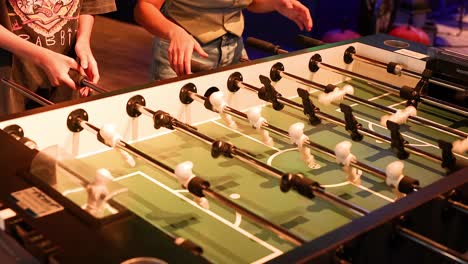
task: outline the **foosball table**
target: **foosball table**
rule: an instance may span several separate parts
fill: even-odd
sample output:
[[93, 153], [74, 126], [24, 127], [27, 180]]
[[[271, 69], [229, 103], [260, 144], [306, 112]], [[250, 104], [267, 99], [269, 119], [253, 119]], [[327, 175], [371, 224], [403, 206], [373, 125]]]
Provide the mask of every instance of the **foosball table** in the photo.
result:
[[[359, 41], [328, 45], [243, 63], [238, 65], [97, 95], [92, 97], [44, 107], [0, 119], [0, 166], [2, 173], [0, 188], [0, 227], [41, 263], [343, 263], [468, 263], [468, 221], [468, 112], [465, 107], [434, 98], [424, 92], [434, 76], [427, 72], [425, 61], [415, 57], [415, 51], [396, 52]], [[7, 245], [1, 245], [13, 261], [21, 258]], [[2, 80], [13, 88], [14, 83]], [[92, 86], [86, 79], [79, 81]]]

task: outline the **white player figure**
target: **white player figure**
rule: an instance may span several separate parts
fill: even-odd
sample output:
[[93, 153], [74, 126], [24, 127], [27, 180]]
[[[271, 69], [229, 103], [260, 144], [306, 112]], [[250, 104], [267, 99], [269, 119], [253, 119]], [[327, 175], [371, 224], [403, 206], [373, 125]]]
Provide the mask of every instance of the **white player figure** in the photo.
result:
[[397, 199], [404, 197], [406, 195], [397, 190], [400, 182], [403, 178], [404, 176], [403, 171], [404, 167], [404, 163], [400, 161], [395, 161], [387, 165], [386, 170], [386, 183], [387, 185], [392, 187], [394, 192], [397, 197]]
[[335, 146], [335, 154], [337, 163], [344, 165], [343, 170], [347, 176], [347, 180], [353, 183], [360, 185], [361, 183], [361, 179], [362, 171], [356, 168], [351, 166], [351, 164], [357, 161], [356, 156], [351, 153], [351, 148], [352, 144], [348, 141], [342, 141]]
[[316, 163], [314, 156], [311, 153], [310, 148], [309, 148], [304, 145], [309, 139], [303, 132], [304, 128], [304, 124], [302, 123], [295, 123], [289, 127], [288, 132], [289, 135], [292, 143], [296, 144], [301, 155], [301, 158], [306, 164], [309, 168], [316, 169], [320, 168], [320, 164]]
[[268, 124], [266, 119], [265, 118], [261, 116], [261, 107], [252, 107], [246, 112], [249, 122], [262, 136], [262, 142], [269, 146], [273, 146], [274, 144], [273, 140], [270, 136], [268, 131], [261, 127]]
[[346, 85], [341, 88], [337, 87], [331, 92], [327, 93], [322, 93], [318, 96], [318, 100], [321, 104], [325, 105], [329, 105], [334, 102], [341, 101], [343, 100], [345, 95], [348, 94], [352, 95], [354, 94], [354, 90], [353, 86], [350, 85]]
[[107, 204], [107, 200], [111, 197], [108, 189], [107, 184], [113, 180], [111, 173], [107, 169], [101, 168], [96, 171], [95, 180], [91, 183], [86, 186], [87, 196], [87, 203], [84, 209], [91, 214], [97, 217], [101, 217]]
[[465, 139], [461, 140], [457, 140], [453, 142], [452, 147], [452, 152], [455, 153], [463, 155], [467, 152], [468, 152], [468, 137]]
[[400, 64], [396, 64], [394, 70], [393, 70], [395, 75], [400, 76], [402, 75], [402, 72], [404, 68], [404, 66]]
[[[99, 132], [99, 134], [103, 139], [105, 144], [113, 148], [115, 148], [119, 143], [122, 139], [122, 138], [118, 133], [116, 130], [114, 125], [110, 124], [104, 124], [101, 128]], [[125, 161], [130, 167], [135, 167], [136, 163], [134, 159], [130, 154], [123, 150], [119, 148], [117, 148], [117, 150]]]
[[[183, 187], [184, 189], [188, 189], [188, 184], [195, 176], [192, 171], [193, 165], [194, 164], [190, 161], [184, 161], [186, 162], [179, 163], [175, 168], [174, 174], [179, 182]], [[195, 202], [203, 208], [209, 210], [209, 201], [204, 197], [199, 197], [195, 196]]]
[[409, 106], [402, 110], [399, 109], [394, 113], [390, 115], [385, 115], [381, 117], [381, 122], [380, 122], [382, 126], [386, 127], [387, 121], [388, 120], [398, 124], [402, 124], [406, 123], [408, 118], [411, 116], [415, 116], [417, 115], [417, 111], [415, 107], [413, 106]]
[[222, 92], [218, 91], [213, 93], [209, 96], [209, 100], [215, 111], [219, 113], [221, 117], [226, 123], [230, 128], [235, 129], [237, 128], [237, 125], [233, 120], [231, 116], [224, 113], [224, 109], [227, 107], [227, 103], [224, 100], [224, 96]]

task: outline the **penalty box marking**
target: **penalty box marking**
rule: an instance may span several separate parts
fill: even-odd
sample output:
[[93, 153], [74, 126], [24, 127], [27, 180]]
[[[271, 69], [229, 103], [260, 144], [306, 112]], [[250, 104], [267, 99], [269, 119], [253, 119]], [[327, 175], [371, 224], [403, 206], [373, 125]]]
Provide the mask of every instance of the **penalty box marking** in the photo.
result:
[[[268, 260], [272, 259], [284, 253], [283, 251], [264, 241], [239, 226], [242, 220], [242, 216], [235, 210], [235, 222], [233, 223], [210, 210], [202, 208], [197, 203], [180, 193], [186, 191], [182, 189], [178, 190], [173, 189], [170, 187], [151, 177], [141, 171], [136, 171], [125, 175], [114, 178], [113, 181], [116, 182], [132, 177], [137, 176], [141, 176], [147, 180], [171, 193], [207, 214], [224, 224], [240, 233], [245, 236], [249, 239], [252, 240], [273, 252], [273, 253], [262, 258], [252, 263], [261, 263]], [[84, 190], [83, 186], [79, 188], [77, 188], [63, 191], [61, 194], [65, 196], [71, 193], [76, 193]]]
[[[278, 151], [277, 152], [271, 155], [267, 161], [267, 165], [271, 165], [273, 158], [285, 152], [293, 150], [297, 150], [297, 148], [282, 150], [279, 149], [275, 147], [269, 146], [266, 144], [257, 139], [245, 134], [240, 131], [231, 128], [217, 121], [213, 121], [213, 123], [232, 131], [245, 137], [263, 145], [276, 151]], [[361, 189], [369, 192], [385, 200], [392, 202], [396, 201], [395, 200], [391, 198], [379, 193], [372, 190], [366, 187], [361, 185], [353, 184], [355, 186]], [[327, 185], [322, 185], [322, 186], [327, 188], [340, 187], [348, 184], [350, 182], [346, 181], [345, 181], [340, 183]]]

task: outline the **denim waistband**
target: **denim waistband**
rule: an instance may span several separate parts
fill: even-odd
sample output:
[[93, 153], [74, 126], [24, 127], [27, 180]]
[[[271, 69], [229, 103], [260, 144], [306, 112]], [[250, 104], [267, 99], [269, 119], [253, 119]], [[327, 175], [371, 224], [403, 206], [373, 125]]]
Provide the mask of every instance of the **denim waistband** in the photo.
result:
[[204, 43], [199, 44], [203, 47], [212, 45], [216, 43], [227, 42], [237, 42], [240, 37], [236, 35], [229, 32], [209, 42], [202, 44]]

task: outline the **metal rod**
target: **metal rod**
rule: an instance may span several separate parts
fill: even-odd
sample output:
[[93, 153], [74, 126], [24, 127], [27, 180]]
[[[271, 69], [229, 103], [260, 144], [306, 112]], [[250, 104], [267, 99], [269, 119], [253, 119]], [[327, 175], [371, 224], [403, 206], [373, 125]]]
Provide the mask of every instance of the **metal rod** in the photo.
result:
[[268, 220], [264, 218], [259, 216], [251, 211], [235, 203], [223, 196], [214, 191], [209, 188], [203, 189], [203, 194], [212, 198], [229, 207], [231, 207], [236, 211], [245, 216], [257, 222], [263, 226], [276, 234], [280, 237], [287, 240], [296, 245], [299, 246], [305, 243], [305, 240], [293, 234], [286, 229], [279, 225], [274, 224]]
[[450, 259], [459, 263], [468, 264], [468, 257], [464, 256], [458, 252], [451, 249], [432, 240], [426, 237], [401, 226], [398, 226], [397, 229], [400, 235], [404, 236], [412, 241], [417, 243], [432, 251], [440, 254]]
[[[252, 158], [252, 157], [242, 151], [238, 150], [232, 155], [236, 158], [242, 161], [247, 163], [252, 166], [277, 178], [280, 179], [284, 173], [281, 171], [264, 163]], [[181, 126], [176, 123], [175, 129], [185, 134], [195, 137], [200, 140], [208, 144], [212, 144], [215, 140], [206, 135], [195, 130], [189, 129], [185, 126]]]
[[81, 72], [77, 70], [73, 69], [70, 69], [68, 73], [69, 77], [73, 80], [76, 85], [82, 88], [84, 87], [88, 87], [99, 93], [105, 93], [110, 91], [106, 89], [99, 86], [95, 83], [91, 82], [86, 75], [81, 74]]
[[38, 103], [43, 106], [49, 105], [53, 105], [54, 103], [40, 96], [28, 89], [10, 80], [3, 78], [2, 77], [1, 81], [8, 86], [15, 89], [16, 91], [30, 99]]
[[[208, 188], [204, 190], [203, 189], [203, 193], [224, 204], [230, 207], [251, 219], [255, 221], [277, 234], [281, 237], [297, 245], [301, 245], [306, 241], [291, 233], [287, 230], [281, 227], [274, 224], [262, 217], [248, 210], [241, 206], [234, 203], [228, 199]], [[176, 178], [175, 170], [169, 166], [155, 159], [143, 152], [136, 148], [121, 140], [116, 146], [128, 152], [145, 160], [154, 166], [171, 175]], [[99, 134], [100, 129], [84, 120], [80, 120], [80, 125], [95, 134]], [[150, 113], [155, 112], [148, 109], [144, 112]], [[140, 109], [145, 107], [140, 105]]]
[[[228, 106], [226, 106], [223, 110], [223, 112], [242, 119], [247, 117], [248, 116], [244, 113], [232, 108]], [[198, 102], [204, 103], [207, 99], [208, 100], [206, 97], [193, 92], [189, 91], [189, 97]]]
[[253, 166], [262, 171], [267, 172], [271, 175], [279, 179], [286, 173], [282, 171], [277, 169], [276, 168], [262, 162], [255, 159], [254, 159], [247, 154], [242, 151], [238, 150], [235, 150], [235, 154], [238, 159], [248, 163]]
[[452, 200], [453, 199], [448, 199], [448, 201], [452, 207], [458, 210], [463, 213], [468, 214], [468, 205], [466, 205], [460, 202]]
[[[412, 153], [433, 161], [440, 163], [442, 162], [441, 158], [428, 152], [423, 151], [415, 147], [408, 145], [404, 145], [405, 149]], [[391, 143], [391, 139], [388, 137], [379, 134], [371, 130], [360, 127], [358, 130], [363, 133], [376, 139], [387, 143]], [[329, 121], [342, 126], [346, 125], [344, 121], [333, 116], [321, 112], [317, 112], [316, 115]], [[275, 127], [271, 127], [267, 124], [261, 127], [276, 134], [285, 137], [289, 139], [289, 135], [286, 131], [279, 129]], [[293, 105], [292, 107], [302, 111], [304, 106], [288, 99], [279, 96], [278, 100], [288, 105]], [[374, 174], [377, 171], [371, 167], [361, 163], [356, 163], [356, 168], [372, 173], [376, 176], [382, 177], [381, 173], [378, 174], [380, 175]], [[324, 149], [322, 146], [314, 144], [308, 142], [309, 146], [315, 149], [319, 150], [323, 153], [334, 156], [333, 151]], [[239, 87], [249, 86], [249, 90], [258, 92], [259, 88], [247, 84], [242, 82], [238, 82], [241, 84]], [[321, 87], [323, 85], [317, 84]], [[371, 102], [369, 103], [375, 104]]]
[[[365, 171], [374, 175], [380, 178], [385, 179], [387, 175], [380, 170], [372, 166], [363, 163], [359, 161], [355, 161], [357, 162], [353, 162], [353, 167]], [[309, 139], [305, 144], [314, 149], [333, 158], [337, 157], [333, 151], [323, 146], [312, 142]], [[279, 97], [277, 100], [289, 106], [298, 110], [303, 110], [303, 106], [298, 103], [283, 97]], [[343, 126], [345, 126], [345, 122], [341, 120], [327, 114], [319, 112], [317, 112], [316, 115], [323, 118]], [[258, 92], [260, 89], [256, 87], [237, 80], [239, 87], [249, 89], [249, 90]], [[387, 138], [383, 138], [378, 134], [378, 136], [372, 135], [377, 139], [389, 142], [391, 142], [391, 140]], [[276, 134], [280, 135], [289, 139], [289, 135], [285, 132], [278, 131]], [[373, 131], [368, 130], [372, 133]]]
[[[243, 207], [232, 202], [226, 198], [208, 188], [202, 192], [237, 211], [264, 226], [278, 235], [296, 245], [302, 245], [305, 241], [282, 227], [274, 224], [267, 220], [248, 210]], [[175, 177], [176, 177], [174, 169], [167, 165], [157, 160], [122, 140], [120, 140], [116, 147], [126, 151], [145, 160], [156, 167]], [[98, 136], [100, 130], [99, 128], [80, 118], [79, 120], [80, 126]], [[148, 115], [152, 116], [155, 112], [140, 105], [137, 105], [139, 111], [141, 111]], [[263, 164], [258, 162], [259, 161], [253, 163], [258, 166]], [[86, 183], [86, 179], [80, 177], [78, 178]], [[18, 85], [21, 92], [24, 88]], [[242, 155], [242, 158], [247, 158], [247, 155]], [[32, 95], [29, 91], [26, 95]], [[208, 137], [202, 137], [205, 141]], [[183, 126], [177, 126], [181, 128], [186, 128]], [[204, 135], [195, 131], [197, 134]], [[42, 97], [38, 96], [38, 98], [43, 99]], [[43, 102], [41, 100], [37, 103]], [[13, 82], [11, 85], [15, 85]], [[51, 101], [50, 104], [54, 104]], [[171, 234], [170, 236], [174, 238]]]
[[[285, 104], [295, 109], [303, 111], [303, 105], [301, 104], [281, 96], [282, 97], [277, 98], [280, 102]], [[247, 83], [242, 82], [237, 80], [236, 83], [240, 88], [243, 88], [250, 91], [259, 93], [258, 92], [260, 91], [260, 88], [254, 86]]]
[[[252, 157], [240, 149], [234, 148], [231, 154], [236, 158], [244, 162], [257, 168], [262, 171], [264, 171], [277, 178], [281, 179], [286, 173], [273, 167], [258, 160]], [[353, 211], [359, 215], [363, 215], [363, 212], [369, 212], [357, 206], [353, 205], [342, 199], [330, 193], [328, 193], [322, 189], [320, 189], [313, 187], [312, 192], [316, 194], [324, 199], [336, 204], [343, 206], [347, 209]], [[188, 128], [188, 126], [181, 126], [179, 122], [175, 122], [173, 125], [176, 129], [180, 131], [193, 136], [206, 142], [211, 144], [215, 140], [195, 130]], [[232, 112], [236, 113], [240, 117], [246, 121], [247, 118], [246, 114], [239, 111], [235, 109], [230, 108]], [[195, 93], [191, 93], [190, 96], [192, 98], [204, 98], [204, 100], [208, 100], [208, 98], [199, 95], [195, 96]], [[277, 129], [278, 132], [283, 130]], [[353, 206], [348, 206], [348, 204]]]
[[[339, 74], [345, 76], [352, 78], [355, 78], [366, 81], [369, 83], [377, 84], [379, 86], [375, 86], [387, 92], [394, 94], [398, 96], [399, 90], [400, 92], [400, 87], [378, 80], [371, 78], [367, 76], [356, 73], [337, 67], [321, 62], [317, 62], [317, 64], [324, 68], [328, 70]], [[468, 110], [454, 105], [447, 102], [442, 101], [432, 97], [426, 96], [421, 96], [421, 102], [438, 107], [444, 109], [455, 112], [462, 115], [468, 115]]]
[[[387, 68], [388, 64], [377, 60], [373, 59], [360, 55], [352, 53], [349, 53], [352, 57], [355, 60], [367, 63], [383, 68]], [[428, 79], [429, 82], [457, 91], [465, 92], [464, 88], [452, 83], [450, 83], [440, 79], [432, 77]], [[421, 74], [411, 70], [404, 68], [401, 71], [404, 75], [417, 78], [421, 78]]]
[[[41, 105], [45, 106], [46, 105], [51, 105], [55, 103], [53, 102], [52, 102], [40, 96], [28, 89], [10, 80], [3, 78], [2, 77], [1, 81], [5, 84], [14, 89], [21, 94], [32, 100], [33, 100]], [[80, 86], [87, 86], [99, 93], [104, 93], [109, 91], [91, 82], [87, 79], [82, 79]]]
[[321, 62], [317, 62], [318, 65], [320, 65], [320, 68], [324, 68], [330, 71], [349, 77], [356, 78], [362, 80], [382, 86], [381, 89], [387, 92], [397, 95], [397, 91], [399, 91], [400, 87], [378, 80], [372, 78], [367, 76], [356, 73], [353, 72], [348, 70], [342, 69], [326, 63]]
[[[347, 209], [352, 211], [360, 215], [364, 215], [370, 212], [356, 205], [354, 205], [339, 197], [325, 191], [324, 189], [314, 188], [314, 194], [320, 197], [333, 203], [336, 203], [343, 206]], [[241, 151], [236, 151], [236, 154], [242, 159], [250, 163], [264, 168], [264, 164], [246, 154]], [[279, 128], [267, 124], [262, 126], [262, 128], [279, 135], [289, 139], [290, 138], [289, 134], [285, 131]], [[236, 113], [236, 115], [245, 121], [249, 121], [246, 114], [232, 108], [226, 107], [230, 109], [228, 113], [232, 111]], [[267, 165], [270, 171], [271, 170], [280, 177], [285, 173], [272, 167]], [[206, 101], [209, 98], [204, 97]], [[203, 97], [197, 96], [201, 99]], [[329, 150], [330, 151], [333, 153], [333, 151]]]
[[[234, 150], [234, 157], [242, 161], [246, 162], [260, 170], [268, 173], [280, 179], [284, 173], [277, 169], [257, 160], [253, 158], [249, 155], [240, 150]], [[181, 122], [176, 122], [178, 123], [173, 124], [175, 129], [185, 134], [195, 137], [200, 140], [208, 144], [211, 144], [216, 141], [216, 140], [185, 125]], [[138, 110], [144, 113], [149, 116], [153, 116], [155, 112], [144, 107], [138, 104], [137, 103]], [[234, 109], [230, 109], [234, 112], [238, 114], [242, 119], [244, 115], [246, 119], [248, 117], [243, 113]], [[196, 97], [201, 99], [200, 95]]]
[[243, 82], [239, 80], [236, 80], [236, 85], [247, 90], [254, 91], [252, 92], [256, 92], [258, 93], [260, 89], [260, 88], [254, 86], [247, 83]]
[[[57, 166], [58, 166], [65, 171], [73, 176], [80, 181], [80, 184], [84, 187], [90, 183], [90, 181], [84, 177], [67, 166], [67, 165], [60, 161], [57, 161]], [[79, 121], [81, 126], [92, 133], [97, 135], [99, 130], [97, 127], [83, 120], [79, 119], [77, 120]], [[126, 188], [125, 189], [121, 189], [113, 192], [111, 193], [110, 197], [106, 198], [106, 202], [107, 201], [112, 198], [119, 194], [127, 191]], [[179, 238], [166, 231], [162, 229], [159, 230], [163, 232], [163, 233], [167, 235], [170, 239], [173, 239], [175, 243]], [[15, 136], [12, 133], [11, 136]], [[0, 243], [2, 242], [0, 239]]]
[[215, 140], [203, 134], [193, 130], [189, 129], [188, 129], [185, 127], [180, 127], [176, 125], [175, 128], [177, 130], [183, 133], [188, 135], [193, 136], [204, 142], [208, 144], [212, 144]]
[[316, 188], [314, 194], [319, 197], [325, 200], [340, 204], [345, 208], [346, 208], [362, 216], [369, 214], [369, 211], [363, 208], [349, 202], [345, 200], [340, 197], [327, 192], [323, 189]]
[[[120, 140], [116, 146], [118, 148], [126, 151], [132, 154], [141, 158], [159, 169], [163, 170], [172, 175], [175, 176], [174, 171], [171, 167], [157, 160], [145, 153], [141, 151], [122, 140]], [[98, 135], [100, 130], [99, 128], [84, 120], [80, 119], [79, 118], [80, 125], [87, 130], [96, 135]]]
[[[430, 120], [416, 116], [409, 116], [408, 119], [414, 123], [421, 124], [425, 125], [442, 132], [457, 136], [461, 139], [468, 137], [468, 133], [442, 125]], [[288, 79], [297, 81], [304, 85], [324, 91], [325, 90], [325, 86], [321, 84], [311, 81], [284, 71], [279, 71], [281, 77]], [[353, 95], [346, 94], [344, 97], [349, 100], [358, 103], [371, 107], [378, 108], [388, 113], [395, 113], [397, 110], [386, 106], [380, 105], [371, 101], [363, 99]]]
[[[382, 179], [386, 179], [386, 175], [384, 172], [377, 168], [366, 164], [358, 160], [351, 163], [353, 167], [369, 173]], [[323, 146], [316, 143], [314, 143], [309, 140], [305, 142], [306, 145], [316, 150], [333, 158], [337, 157], [336, 156], [333, 150], [327, 148]]]
[[441, 79], [436, 78], [432, 78], [428, 80], [430, 81], [429, 82], [442, 86], [443, 86], [450, 89], [461, 92], [465, 92], [465, 89], [462, 87], [460, 87], [453, 83], [441, 80]]
[[150, 117], [154, 117], [152, 116], [156, 113], [155, 112], [148, 108], [137, 103], [138, 104], [135, 104], [136, 107], [138, 111]]
[[[137, 156], [146, 161], [157, 168], [175, 177], [175, 174], [173, 169], [167, 165], [155, 159], [143, 152], [133, 147], [124, 141], [120, 140], [116, 147], [120, 149], [128, 152], [133, 154], [133, 155]], [[98, 135], [100, 130], [99, 128], [88, 122], [80, 118], [78, 119], [80, 126], [92, 133]], [[172, 234], [163, 230], [162, 231], [172, 239], [176, 240], [178, 238]], [[86, 179], [80, 178], [81, 180], [86, 182]]]
[[155, 159], [147, 154], [143, 152], [123, 141], [120, 141], [117, 147], [121, 148], [126, 151], [143, 159], [162, 170], [163, 170], [172, 175], [175, 176], [174, 171], [174, 169], [173, 169], [167, 165]]
[[224, 112], [231, 115], [235, 117], [237, 117], [241, 119], [246, 119], [247, 117], [247, 115], [246, 114], [242, 112], [232, 108], [228, 106], [226, 106], [224, 110]]
[[200, 102], [204, 102], [205, 101], [205, 97], [193, 92], [189, 91], [188, 94], [189, 92], [189, 97], [196, 101]]
[[[245, 208], [235, 203], [221, 195], [208, 188], [203, 190], [203, 193], [207, 196], [211, 197], [219, 202], [228, 206], [257, 222], [261, 224], [281, 237], [291, 242], [296, 245], [302, 245], [306, 241], [291, 233], [286, 229], [272, 223], [264, 218], [259, 216]], [[192, 129], [188, 126], [183, 125], [177, 121], [174, 125], [175, 129], [186, 134], [193, 136], [203, 141], [208, 144], [212, 144], [215, 140], [197, 131]], [[145, 107], [139, 104], [136, 104], [137, 109], [141, 112], [148, 116], [152, 117], [156, 112]], [[243, 160], [246, 159], [250, 163], [250, 159], [245, 158], [242, 156], [242, 152], [236, 154], [242, 157], [238, 157]], [[261, 164], [254, 164], [263, 168], [261, 162], [257, 162]]]
[[276, 55], [279, 54], [287, 54], [288, 52], [287, 50], [281, 49], [279, 45], [274, 45], [273, 43], [263, 40], [252, 37], [248, 37], [245, 42], [246, 45], [263, 51], [271, 53]]
[[82, 86], [86, 86], [91, 88], [95, 91], [99, 93], [104, 93], [109, 92], [109, 90], [102, 87], [98, 85], [97, 84], [90, 81], [86, 78], [85, 78], [81, 81], [82, 85]]

